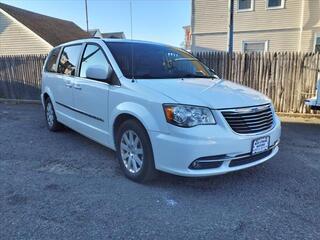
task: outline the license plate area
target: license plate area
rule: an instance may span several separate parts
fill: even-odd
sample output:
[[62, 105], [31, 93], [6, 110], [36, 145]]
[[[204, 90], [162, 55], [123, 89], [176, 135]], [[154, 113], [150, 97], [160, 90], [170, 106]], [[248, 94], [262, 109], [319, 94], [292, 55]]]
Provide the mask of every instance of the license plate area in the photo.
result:
[[264, 136], [266, 137], [263, 137], [253, 140], [252, 144], [252, 148], [251, 153], [252, 155], [261, 153], [268, 150], [270, 145], [270, 137], [268, 136]]

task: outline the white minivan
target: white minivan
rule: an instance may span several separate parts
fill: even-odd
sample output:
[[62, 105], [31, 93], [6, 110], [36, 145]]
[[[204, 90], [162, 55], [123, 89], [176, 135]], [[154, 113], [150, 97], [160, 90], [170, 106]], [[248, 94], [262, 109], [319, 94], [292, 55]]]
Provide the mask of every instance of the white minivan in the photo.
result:
[[182, 176], [201, 177], [222, 174], [254, 166], [266, 161], [277, 154], [281, 130], [281, 125], [270, 100], [264, 95], [252, 89], [221, 79], [210, 69], [186, 51], [167, 45], [140, 41], [105, 39], [85, 39], [60, 45], [51, 51], [44, 65], [41, 96], [49, 130], [54, 131], [58, 130], [62, 124], [115, 151], [121, 167], [127, 177], [135, 181], [142, 182], [154, 178], [158, 170]]

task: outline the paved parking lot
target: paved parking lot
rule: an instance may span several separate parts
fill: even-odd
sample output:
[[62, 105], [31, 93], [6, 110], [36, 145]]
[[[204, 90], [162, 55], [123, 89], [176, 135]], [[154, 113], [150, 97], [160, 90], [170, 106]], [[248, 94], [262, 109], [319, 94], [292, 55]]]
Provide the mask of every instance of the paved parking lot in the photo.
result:
[[40, 105], [24, 104], [16, 105], [0, 103], [0, 239], [178, 239], [320, 239], [320, 124], [284, 123], [280, 153], [273, 159], [262, 165], [243, 171], [220, 176], [201, 179], [192, 179], [163, 174], [155, 181], [146, 185], [136, 184], [126, 179], [122, 174], [112, 151], [68, 129], [58, 133], [51, 133], [46, 128], [43, 112]]

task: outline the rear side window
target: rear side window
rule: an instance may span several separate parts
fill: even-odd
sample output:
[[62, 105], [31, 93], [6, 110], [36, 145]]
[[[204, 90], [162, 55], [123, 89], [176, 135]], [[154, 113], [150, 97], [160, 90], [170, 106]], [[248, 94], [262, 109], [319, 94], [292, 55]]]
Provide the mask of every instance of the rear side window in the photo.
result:
[[75, 76], [79, 58], [81, 52], [82, 46], [83, 45], [72, 45], [74, 46], [69, 46], [64, 48], [59, 61], [58, 72], [59, 73], [60, 73], [71, 76]]
[[56, 48], [51, 51], [48, 57], [48, 59], [45, 67], [45, 71], [50, 72], [57, 72], [57, 59], [61, 49], [60, 47], [58, 48]]

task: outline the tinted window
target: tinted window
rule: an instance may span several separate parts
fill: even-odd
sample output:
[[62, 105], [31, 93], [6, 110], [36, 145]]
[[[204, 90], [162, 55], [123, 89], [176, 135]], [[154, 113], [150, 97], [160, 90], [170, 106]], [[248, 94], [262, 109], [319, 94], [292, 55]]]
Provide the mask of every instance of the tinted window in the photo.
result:
[[252, 8], [251, 3], [252, 5], [252, 0], [239, 0], [239, 8], [238, 6], [239, 10], [251, 9]]
[[58, 68], [58, 72], [64, 74], [71, 76], [74, 76], [75, 74], [79, 58], [81, 51], [82, 46], [80, 45], [75, 45], [73, 46], [65, 47], [61, 55]]
[[108, 62], [104, 54], [102, 49], [99, 46], [91, 44], [88, 44], [86, 47], [85, 51], [82, 58], [81, 63], [80, 73], [80, 77], [86, 78], [86, 72], [89, 66], [90, 67], [94, 66], [96, 67], [105, 69], [107, 71], [109, 66]]
[[213, 76], [212, 72], [205, 66], [190, 54], [183, 50], [173, 47], [162, 45], [145, 43], [123, 42], [106, 42], [106, 43], [114, 57], [122, 72], [126, 78], [146, 79], [169, 78], [212, 78]]
[[61, 48], [57, 48], [53, 49], [50, 53], [48, 57], [47, 63], [45, 69], [48, 72], [56, 72], [57, 70], [57, 59], [60, 52]]
[[268, 0], [268, 7], [272, 7], [270, 8], [275, 7], [281, 7], [282, 5], [282, 0]]

